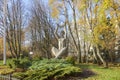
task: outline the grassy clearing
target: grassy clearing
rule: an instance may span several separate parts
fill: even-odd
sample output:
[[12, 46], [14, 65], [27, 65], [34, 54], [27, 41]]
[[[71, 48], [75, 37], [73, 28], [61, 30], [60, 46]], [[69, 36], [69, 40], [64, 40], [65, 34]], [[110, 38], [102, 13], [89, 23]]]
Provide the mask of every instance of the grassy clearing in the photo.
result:
[[96, 75], [83, 79], [85, 80], [120, 80], [120, 67], [113, 67], [106, 69], [102, 67], [95, 65], [88, 65], [84, 64], [83, 66], [83, 64], [79, 66], [84, 69], [89, 69], [96, 73]]

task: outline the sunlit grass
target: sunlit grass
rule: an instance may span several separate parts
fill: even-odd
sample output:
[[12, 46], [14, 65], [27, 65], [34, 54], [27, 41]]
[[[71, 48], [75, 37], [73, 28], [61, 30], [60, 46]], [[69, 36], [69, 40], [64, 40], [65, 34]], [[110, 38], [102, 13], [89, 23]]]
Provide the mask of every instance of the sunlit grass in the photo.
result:
[[0, 61], [0, 65], [3, 65], [3, 61], [1, 59]]
[[83, 79], [86, 80], [120, 80], [120, 67], [116, 67], [108, 68], [109, 69], [105, 68], [95, 65], [79, 65], [83, 68], [87, 68], [91, 70], [96, 73], [96, 75]]

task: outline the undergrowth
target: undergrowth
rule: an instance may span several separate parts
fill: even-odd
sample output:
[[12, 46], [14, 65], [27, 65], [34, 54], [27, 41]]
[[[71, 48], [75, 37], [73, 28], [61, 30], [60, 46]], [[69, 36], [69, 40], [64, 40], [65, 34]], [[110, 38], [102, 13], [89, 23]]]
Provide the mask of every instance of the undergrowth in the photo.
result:
[[28, 68], [30, 69], [24, 73], [17, 73], [13, 74], [13, 76], [19, 78], [23, 80], [56, 80], [63, 77], [75, 74], [76, 73], [80, 73], [81, 71], [81, 69], [77, 67], [76, 67], [72, 64], [63, 59], [44, 59], [42, 60], [33, 61], [32, 63], [32, 66]]

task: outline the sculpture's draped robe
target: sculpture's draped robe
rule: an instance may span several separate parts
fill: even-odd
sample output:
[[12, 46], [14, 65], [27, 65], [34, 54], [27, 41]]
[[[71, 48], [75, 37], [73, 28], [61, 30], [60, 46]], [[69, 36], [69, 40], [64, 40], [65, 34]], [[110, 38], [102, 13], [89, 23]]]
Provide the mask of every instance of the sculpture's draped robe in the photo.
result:
[[67, 47], [65, 46], [66, 44], [65, 45], [66, 41], [65, 43], [65, 38], [59, 38], [58, 41], [58, 49], [54, 47], [53, 46], [51, 52], [52, 50], [52, 52], [55, 56], [55, 58], [61, 58], [63, 54], [64, 55], [66, 53]]

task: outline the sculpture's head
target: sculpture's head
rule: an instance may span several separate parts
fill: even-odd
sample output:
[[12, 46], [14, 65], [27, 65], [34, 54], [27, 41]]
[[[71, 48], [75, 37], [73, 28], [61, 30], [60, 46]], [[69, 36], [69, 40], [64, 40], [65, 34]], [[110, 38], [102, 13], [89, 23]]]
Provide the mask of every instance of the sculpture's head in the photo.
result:
[[64, 37], [65, 33], [65, 31], [63, 29], [60, 34], [61, 37]]

